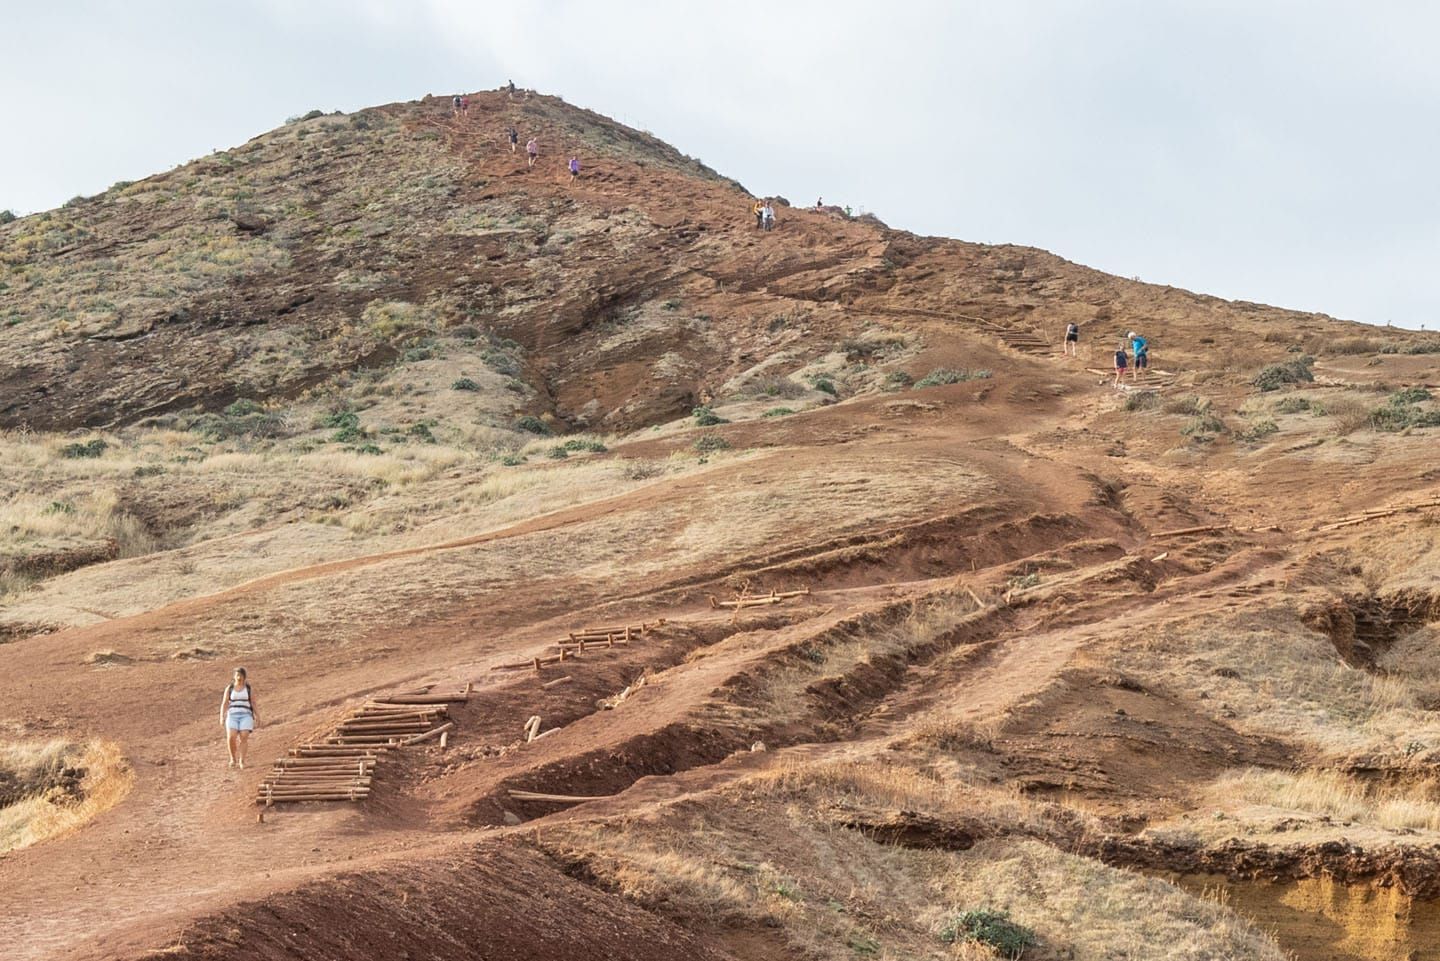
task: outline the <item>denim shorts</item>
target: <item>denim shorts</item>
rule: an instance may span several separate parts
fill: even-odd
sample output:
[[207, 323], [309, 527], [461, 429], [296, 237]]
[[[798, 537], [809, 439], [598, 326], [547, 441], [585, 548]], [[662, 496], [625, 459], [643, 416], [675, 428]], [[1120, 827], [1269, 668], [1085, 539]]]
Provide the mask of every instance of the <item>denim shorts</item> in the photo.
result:
[[254, 731], [254, 720], [250, 710], [232, 708], [227, 712], [226, 725], [227, 730], [244, 731]]

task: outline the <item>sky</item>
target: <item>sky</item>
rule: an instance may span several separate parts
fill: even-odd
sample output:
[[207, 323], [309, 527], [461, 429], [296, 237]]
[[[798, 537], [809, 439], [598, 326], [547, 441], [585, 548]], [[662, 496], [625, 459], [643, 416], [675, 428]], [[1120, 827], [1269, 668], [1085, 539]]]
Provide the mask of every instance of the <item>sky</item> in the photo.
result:
[[756, 192], [863, 208], [897, 228], [979, 242], [1028, 244], [1122, 276], [1374, 323], [1440, 328], [1440, 286], [1431, 281], [1440, 252], [1440, 56], [1440, 4], [1407, 0], [1195, 0], [825, 0], [738, 0], [705, 4], [677, 0], [510, 0], [0, 0], [0, 209], [35, 212], [239, 143], [311, 109], [340, 110], [517, 82], [646, 129]]

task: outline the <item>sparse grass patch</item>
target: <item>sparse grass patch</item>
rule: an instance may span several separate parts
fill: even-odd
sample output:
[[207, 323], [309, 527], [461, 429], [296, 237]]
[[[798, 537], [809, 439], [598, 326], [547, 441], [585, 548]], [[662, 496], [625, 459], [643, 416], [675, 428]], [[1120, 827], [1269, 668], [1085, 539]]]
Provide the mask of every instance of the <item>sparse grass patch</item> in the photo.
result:
[[1266, 418], [1256, 421], [1248, 427], [1236, 434], [1236, 440], [1247, 443], [1255, 443], [1269, 436], [1278, 432], [1279, 428], [1274, 420]]
[[1161, 408], [1164, 413], [1171, 414], [1178, 414], [1194, 416], [1202, 414], [1208, 411], [1210, 404], [1208, 400], [1203, 400], [1197, 396], [1187, 396], [1170, 399], [1164, 402]]
[[1180, 433], [1198, 443], [1206, 443], [1213, 440], [1215, 436], [1225, 431], [1225, 425], [1219, 417], [1207, 412], [1191, 417], [1181, 428]]
[[985, 370], [952, 369], [943, 367], [934, 369], [924, 377], [914, 383], [913, 388], [917, 389], [954, 384], [979, 379], [989, 379], [992, 375], [991, 371]]
[[1295, 414], [1311, 410], [1312, 406], [1310, 399], [1288, 395], [1277, 402], [1274, 409], [1277, 414]]
[[1337, 820], [1371, 824], [1394, 830], [1415, 829], [1440, 832], [1440, 805], [1422, 788], [1419, 792], [1407, 791], [1402, 787], [1374, 785], [1337, 772], [1320, 770], [1286, 771], [1248, 768], [1229, 772], [1216, 781], [1207, 792], [1217, 805], [1239, 800], [1254, 804], [1332, 817]]
[[787, 416], [795, 413], [796, 411], [787, 407], [775, 407], [764, 411], [761, 416], [765, 418], [770, 418]]
[[1315, 416], [1333, 418], [1335, 422], [1334, 426], [1337, 434], [1346, 435], [1370, 425], [1372, 406], [1359, 398], [1343, 394], [1337, 394], [1311, 404], [1311, 411]]

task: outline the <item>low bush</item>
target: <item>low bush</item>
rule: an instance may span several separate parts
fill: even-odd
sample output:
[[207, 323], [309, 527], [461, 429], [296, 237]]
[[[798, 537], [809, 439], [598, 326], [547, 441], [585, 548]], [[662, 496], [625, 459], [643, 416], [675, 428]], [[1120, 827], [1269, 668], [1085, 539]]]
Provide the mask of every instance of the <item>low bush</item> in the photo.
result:
[[707, 434], [697, 439], [694, 443], [694, 449], [699, 452], [704, 453], [728, 449], [732, 446], [725, 438], [715, 434]]
[[16, 214], [11, 210], [5, 209], [0, 211], [0, 225], [5, 225], [13, 222], [18, 219]]
[[551, 428], [541, 419], [532, 415], [525, 415], [517, 420], [514, 425], [516, 430], [543, 436], [548, 436], [552, 434]]
[[562, 445], [567, 452], [581, 452], [604, 453], [609, 449], [600, 441], [586, 440], [579, 438], [571, 438]]
[[567, 459], [569, 456], [569, 452], [564, 445], [557, 445], [547, 449], [546, 456], [550, 459]]
[[1279, 429], [1275, 421], [1267, 418], [1256, 422], [1236, 435], [1238, 440], [1251, 443], [1256, 442], [1270, 435], [1277, 433]]
[[838, 391], [835, 384], [830, 378], [823, 377], [817, 377], [812, 380], [812, 385], [814, 389], [838, 398]]
[[83, 442], [78, 442], [65, 445], [60, 451], [60, 457], [68, 459], [92, 459], [101, 457], [109, 446], [105, 440], [98, 438]]
[[451, 390], [476, 392], [480, 390], [480, 386], [473, 379], [466, 377], [461, 377], [453, 382], [451, 386]]
[[406, 432], [407, 435], [427, 444], [436, 444], [437, 440], [431, 429], [432, 423], [420, 422], [410, 426]]
[[1209, 409], [1209, 401], [1195, 396], [1188, 396], [1171, 399], [1165, 402], [1162, 407], [1163, 412], [1170, 414], [1180, 414], [1193, 416], [1201, 414]]
[[888, 373], [885, 379], [885, 384], [889, 387], [897, 389], [901, 389], [911, 386], [914, 382], [914, 378], [907, 371], [897, 370]]
[[1181, 434], [1199, 442], [1206, 442], [1212, 439], [1216, 435], [1223, 432], [1225, 428], [1223, 422], [1216, 416], [1207, 412], [1192, 417], [1181, 429]]
[[761, 417], [769, 418], [780, 417], [790, 415], [796, 413], [793, 409], [786, 407], [776, 407], [769, 409], [762, 413]]
[[1389, 403], [1393, 405], [1412, 404], [1418, 404], [1431, 400], [1432, 396], [1426, 388], [1419, 386], [1413, 386], [1396, 392], [1390, 396]]
[[1383, 354], [1400, 354], [1415, 355], [1440, 353], [1440, 339], [1430, 339], [1409, 343], [1387, 343], [1379, 351]]
[[1294, 414], [1312, 410], [1312, 404], [1307, 398], [1299, 397], [1287, 397], [1280, 400], [1275, 407], [1275, 412], [1279, 414]]
[[940, 941], [947, 944], [978, 942], [995, 950], [1001, 957], [1009, 959], [1020, 959], [1027, 948], [1037, 945], [1038, 940], [1033, 930], [1010, 919], [1008, 912], [989, 909], [979, 909], [966, 911], [947, 922], [938, 935]]
[[1314, 359], [1306, 354], [1291, 361], [1265, 366], [1253, 379], [1253, 385], [1263, 392], [1270, 392], [1289, 385], [1314, 382], [1313, 367]]
[[504, 456], [501, 460], [502, 466], [518, 466], [525, 463], [527, 458], [521, 455], [513, 454]]
[[954, 369], [941, 367], [934, 370], [913, 384], [916, 389], [953, 384], [979, 379], [989, 379], [992, 375], [989, 370], [980, 370]]
[[1161, 403], [1160, 395], [1154, 391], [1146, 390], [1128, 393], [1124, 405], [1124, 410], [1131, 412], [1147, 411], [1157, 409]]
[[716, 414], [707, 406], [698, 406], [693, 409], [692, 414], [698, 426], [705, 427], [718, 425], [728, 423], [728, 421]]

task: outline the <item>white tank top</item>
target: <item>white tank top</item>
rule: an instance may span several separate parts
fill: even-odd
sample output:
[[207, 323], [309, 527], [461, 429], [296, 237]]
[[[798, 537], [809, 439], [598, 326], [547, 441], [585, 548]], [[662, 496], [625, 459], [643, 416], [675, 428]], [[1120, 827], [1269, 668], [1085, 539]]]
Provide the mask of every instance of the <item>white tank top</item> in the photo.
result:
[[238, 691], [231, 685], [227, 690], [229, 697], [229, 710], [243, 710], [251, 713], [250, 700], [250, 690], [247, 683], [242, 689]]

